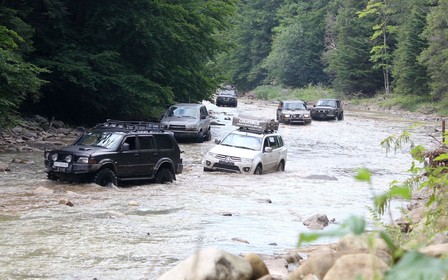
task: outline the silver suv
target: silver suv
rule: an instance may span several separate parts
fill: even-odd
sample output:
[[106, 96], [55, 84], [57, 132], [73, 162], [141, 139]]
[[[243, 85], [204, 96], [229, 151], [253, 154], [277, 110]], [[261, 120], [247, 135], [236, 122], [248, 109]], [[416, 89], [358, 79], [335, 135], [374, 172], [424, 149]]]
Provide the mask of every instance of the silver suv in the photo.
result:
[[211, 140], [211, 118], [205, 105], [201, 104], [184, 103], [180, 103], [171, 106], [165, 113], [160, 122], [163, 129], [173, 132], [176, 140], [192, 140], [199, 143]]

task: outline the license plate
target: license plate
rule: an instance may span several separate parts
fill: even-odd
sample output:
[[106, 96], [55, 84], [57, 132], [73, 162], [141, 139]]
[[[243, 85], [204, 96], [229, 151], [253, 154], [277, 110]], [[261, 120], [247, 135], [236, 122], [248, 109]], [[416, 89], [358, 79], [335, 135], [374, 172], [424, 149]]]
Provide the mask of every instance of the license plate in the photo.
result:
[[66, 162], [54, 162], [53, 165], [55, 167], [59, 167], [66, 168], [68, 167], [68, 163]]
[[234, 165], [234, 162], [230, 161], [220, 160], [219, 163], [223, 165], [227, 165], [232, 166]]

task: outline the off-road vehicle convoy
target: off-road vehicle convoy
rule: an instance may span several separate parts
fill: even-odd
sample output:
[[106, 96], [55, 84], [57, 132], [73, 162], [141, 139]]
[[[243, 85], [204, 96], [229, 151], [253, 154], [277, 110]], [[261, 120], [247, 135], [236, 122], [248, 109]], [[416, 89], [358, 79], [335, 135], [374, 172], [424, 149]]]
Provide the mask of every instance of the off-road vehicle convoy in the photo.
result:
[[84, 182], [93, 182], [102, 186], [106, 186], [112, 184], [117, 185], [123, 181], [150, 180], [160, 183], [171, 182], [176, 179], [175, 174], [182, 174], [183, 166], [180, 148], [172, 133], [162, 131], [158, 123], [122, 121], [107, 120], [106, 122], [99, 124], [92, 129], [86, 132], [71, 145], [64, 148], [44, 152], [45, 159], [44, 161], [48, 179], [53, 180]]

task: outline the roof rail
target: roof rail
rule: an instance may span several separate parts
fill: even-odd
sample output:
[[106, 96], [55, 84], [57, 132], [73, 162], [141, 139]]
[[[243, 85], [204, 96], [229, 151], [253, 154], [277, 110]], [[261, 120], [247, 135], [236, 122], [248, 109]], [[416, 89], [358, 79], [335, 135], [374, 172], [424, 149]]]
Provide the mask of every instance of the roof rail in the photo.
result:
[[161, 125], [158, 123], [151, 122], [137, 121], [124, 121], [108, 119], [105, 122], [97, 124], [94, 128], [116, 128], [123, 129], [131, 131], [159, 131], [163, 132], [163, 129], [161, 129]]
[[261, 119], [251, 116], [240, 116], [238, 117], [233, 117], [233, 119], [232, 123], [234, 126], [238, 126], [240, 130], [245, 130], [252, 131], [260, 133], [272, 132], [277, 131], [279, 126], [279, 122], [273, 119]]

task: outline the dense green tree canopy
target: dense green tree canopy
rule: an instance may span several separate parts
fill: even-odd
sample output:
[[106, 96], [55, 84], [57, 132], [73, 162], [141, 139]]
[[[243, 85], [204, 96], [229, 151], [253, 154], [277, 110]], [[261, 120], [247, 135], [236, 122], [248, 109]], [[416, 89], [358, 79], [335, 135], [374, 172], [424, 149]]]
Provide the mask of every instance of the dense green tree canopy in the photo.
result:
[[159, 116], [166, 107], [174, 102], [195, 102], [210, 98], [219, 82], [210, 75], [207, 65], [222, 48], [223, 40], [216, 34], [227, 27], [230, 17], [236, 8], [232, 1], [215, 0], [211, 1], [166, 1], [132, 0], [128, 1], [114, 0], [102, 1], [56, 0], [42, 1], [24, 0], [16, 2], [7, 2], [11, 9], [16, 9], [35, 30], [33, 40], [36, 50], [29, 59], [36, 65], [47, 69], [51, 72], [43, 76], [49, 83], [41, 89], [43, 97], [38, 104], [27, 103], [28, 107], [45, 115], [73, 121], [101, 121], [105, 118], [136, 119], [146, 119]]
[[96, 1], [82, 0], [2, 0], [0, 5], [0, 110], [7, 120], [18, 111], [25, 113], [37, 113], [77, 123], [93, 123], [107, 118], [144, 119], [158, 118], [167, 106], [175, 102], [199, 102], [205, 99], [212, 100], [213, 95], [222, 82], [231, 83], [244, 92], [265, 84], [276, 84], [287, 87], [300, 87], [316, 84], [330, 85], [343, 95], [362, 94], [371, 96], [382, 91], [448, 102], [447, 62], [448, 58], [447, 22], [448, 0], [361, 0], [280, 0], [193, 0], [189, 1], [171, 0], [100, 0]]

